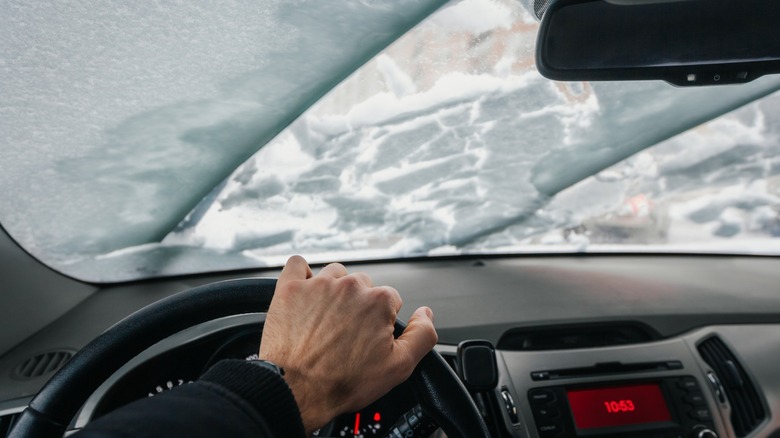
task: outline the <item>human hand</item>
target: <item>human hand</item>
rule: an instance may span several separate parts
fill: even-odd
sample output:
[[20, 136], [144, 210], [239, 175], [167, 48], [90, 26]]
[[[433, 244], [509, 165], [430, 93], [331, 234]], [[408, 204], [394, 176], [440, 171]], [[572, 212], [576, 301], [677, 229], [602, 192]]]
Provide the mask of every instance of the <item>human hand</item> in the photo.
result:
[[294, 255], [288, 261], [279, 278], [266, 320], [258, 356], [284, 368], [286, 380], [299, 406], [305, 428], [308, 434], [325, 424], [338, 414], [360, 410], [408, 378], [421, 358], [438, 342], [431, 311], [428, 307], [418, 308], [411, 317], [403, 334], [396, 340], [393, 335], [395, 319], [403, 303], [396, 289], [386, 286], [374, 287], [370, 278], [364, 273], [349, 274], [342, 264], [328, 264], [315, 277], [305, 259]]

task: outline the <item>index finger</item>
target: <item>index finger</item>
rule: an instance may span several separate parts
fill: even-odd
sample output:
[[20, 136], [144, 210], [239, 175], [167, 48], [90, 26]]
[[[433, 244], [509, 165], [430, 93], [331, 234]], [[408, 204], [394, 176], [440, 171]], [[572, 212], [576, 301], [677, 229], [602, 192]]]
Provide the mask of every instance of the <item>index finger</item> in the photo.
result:
[[313, 273], [307, 262], [303, 257], [295, 255], [289, 258], [278, 279], [278, 282], [281, 283], [296, 280], [304, 280], [312, 277]]
[[345, 266], [339, 263], [330, 263], [320, 270], [318, 276], [338, 278], [343, 277], [349, 275]]
[[396, 365], [399, 372], [408, 377], [419, 362], [426, 354], [432, 350], [438, 340], [438, 336], [433, 324], [432, 313], [430, 309], [426, 307], [421, 307], [416, 310], [411, 317], [405, 330], [395, 341], [396, 352]]

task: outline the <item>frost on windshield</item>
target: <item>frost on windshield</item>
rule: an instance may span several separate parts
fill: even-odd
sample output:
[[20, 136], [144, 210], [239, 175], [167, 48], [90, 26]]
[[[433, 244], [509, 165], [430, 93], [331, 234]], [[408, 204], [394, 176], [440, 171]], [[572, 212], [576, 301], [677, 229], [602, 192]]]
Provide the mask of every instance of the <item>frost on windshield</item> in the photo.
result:
[[[166, 273], [195, 272], [213, 268], [222, 269], [233, 256], [193, 247], [176, 248], [158, 244], [200, 201], [254, 153], [332, 87], [443, 4], [447, 0], [341, 1], [236, 0], [229, 3], [101, 0], [39, 1], [10, 0], [0, 2], [0, 133], [0, 221], [4, 230], [32, 255], [53, 268], [88, 281], [130, 280]], [[238, 264], [247, 262], [238, 254]]]
[[91, 276], [112, 268], [122, 278], [283, 264], [291, 254], [301, 254], [314, 262], [468, 253], [503, 253], [565, 251], [665, 251], [779, 253], [780, 95], [780, 79], [766, 78], [738, 87], [679, 89], [660, 82], [626, 83], [557, 83], [542, 78], [534, 68], [534, 46], [538, 22], [515, 0], [466, 0], [450, 3], [365, 65], [251, 157], [210, 193], [162, 242], [120, 249], [72, 267]]
[[[780, 83], [770, 79], [741, 88], [682, 90], [660, 83], [562, 84], [543, 80], [534, 69], [533, 56], [536, 22], [514, 2], [467, 0], [440, 11], [355, 74], [237, 170], [220, 191], [205, 200], [200, 209], [163, 242], [170, 245], [184, 245], [242, 254], [262, 264], [281, 264], [290, 254], [300, 253], [316, 261], [345, 260], [454, 253], [646, 249], [663, 244], [661, 251], [674, 250], [776, 253], [780, 245], [778, 174], [780, 170], [780, 97], [776, 94], [706, 124], [699, 124], [772, 92]], [[474, 7], [485, 13], [469, 13]]]

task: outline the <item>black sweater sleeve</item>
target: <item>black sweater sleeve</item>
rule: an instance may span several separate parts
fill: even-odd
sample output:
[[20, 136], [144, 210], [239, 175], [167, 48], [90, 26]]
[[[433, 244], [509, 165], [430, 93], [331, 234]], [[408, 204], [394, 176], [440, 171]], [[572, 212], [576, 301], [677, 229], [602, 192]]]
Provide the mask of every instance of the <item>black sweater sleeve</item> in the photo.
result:
[[168, 437], [174, 436], [201, 437], [229, 436], [234, 437], [304, 437], [305, 433], [300, 414], [292, 393], [283, 378], [269, 370], [240, 360], [225, 360], [216, 364], [196, 382], [181, 386], [153, 397], [136, 401], [104, 416], [89, 424], [75, 436], [81, 438]]

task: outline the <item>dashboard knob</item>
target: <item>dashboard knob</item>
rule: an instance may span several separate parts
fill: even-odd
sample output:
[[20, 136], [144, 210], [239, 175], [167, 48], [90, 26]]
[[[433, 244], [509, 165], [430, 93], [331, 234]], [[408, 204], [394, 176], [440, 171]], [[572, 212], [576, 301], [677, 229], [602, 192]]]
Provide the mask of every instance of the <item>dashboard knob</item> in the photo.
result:
[[713, 431], [707, 428], [703, 428], [705, 429], [700, 429], [694, 432], [693, 437], [694, 438], [718, 438], [718, 435]]

